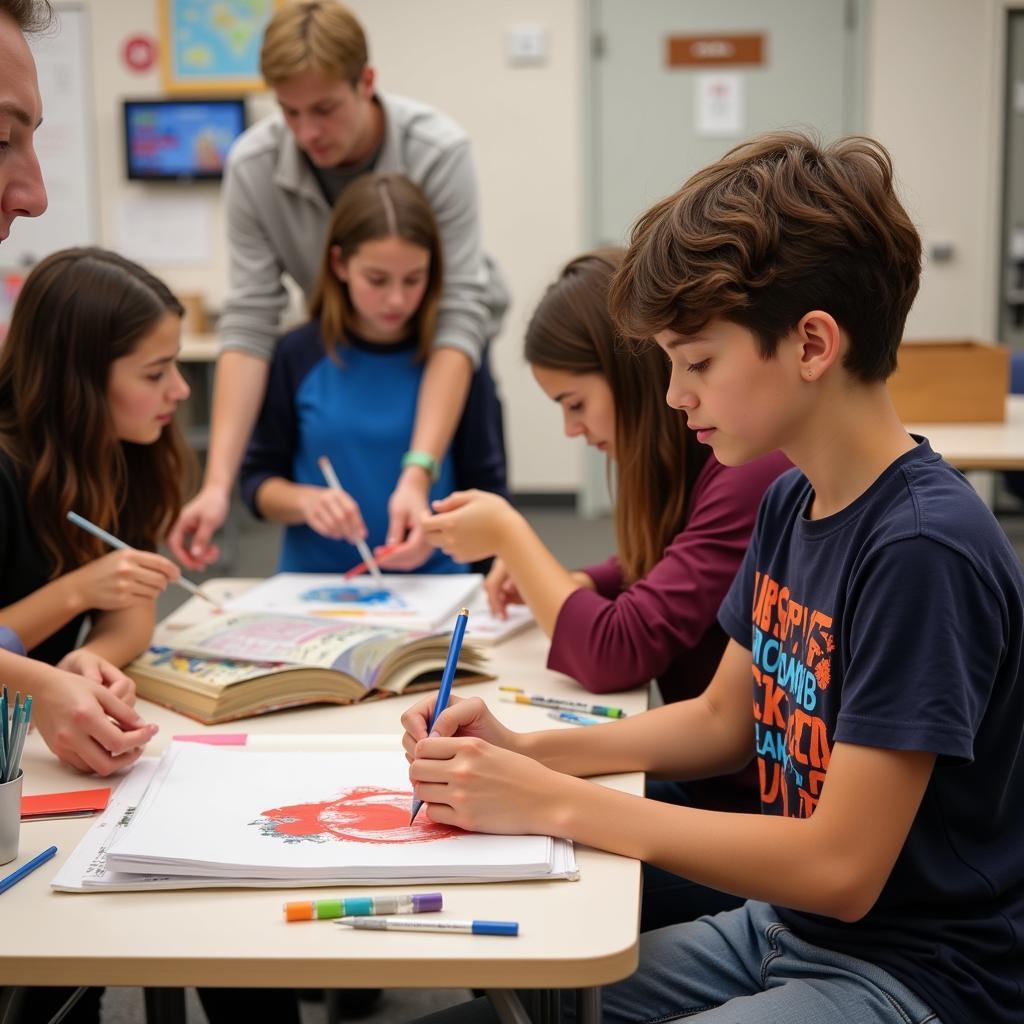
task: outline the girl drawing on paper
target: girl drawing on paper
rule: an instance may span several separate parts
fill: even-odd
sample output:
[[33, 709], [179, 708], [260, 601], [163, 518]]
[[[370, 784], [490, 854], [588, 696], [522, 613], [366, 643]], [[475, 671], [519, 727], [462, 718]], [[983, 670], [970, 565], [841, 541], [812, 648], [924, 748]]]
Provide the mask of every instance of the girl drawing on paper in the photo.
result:
[[[175, 409], [190, 393], [176, 365], [183, 309], [165, 285], [139, 265], [99, 248], [72, 248], [52, 254], [34, 268], [19, 295], [0, 360], [0, 619], [19, 634], [32, 656], [100, 680], [110, 676], [102, 661], [122, 666], [147, 647], [154, 626], [155, 598], [180, 574], [177, 566], [154, 550], [179, 510], [194, 460], [174, 423]], [[65, 521], [71, 509], [138, 549], [121, 552]], [[74, 646], [87, 616], [91, 624], [81, 649]]]
[[[427, 572], [460, 572], [461, 564], [423, 542], [420, 550], [384, 554], [383, 545], [402, 539], [388, 536], [388, 501], [399, 471], [432, 478], [431, 497], [438, 498], [459, 486], [505, 493], [505, 463], [500, 404], [485, 360], [473, 377], [467, 402], [450, 451], [439, 463], [420, 461], [405, 449], [412, 433], [417, 397], [431, 345], [442, 291], [443, 261], [436, 217], [420, 189], [401, 175], [378, 174], [361, 177], [346, 188], [335, 206], [324, 251], [321, 275], [310, 305], [311, 321], [283, 337], [276, 347], [263, 407], [241, 470], [242, 495], [255, 514], [286, 525], [280, 571], [343, 572], [362, 563], [353, 539], [362, 538], [376, 551], [381, 568]], [[317, 461], [327, 455], [343, 490], [329, 489]]]

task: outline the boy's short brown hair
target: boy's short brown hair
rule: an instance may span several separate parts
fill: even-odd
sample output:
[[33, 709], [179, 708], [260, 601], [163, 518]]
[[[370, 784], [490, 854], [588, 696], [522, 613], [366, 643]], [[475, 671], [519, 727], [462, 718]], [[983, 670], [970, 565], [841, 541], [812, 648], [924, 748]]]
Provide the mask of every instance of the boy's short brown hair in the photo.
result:
[[272, 17], [265, 31], [260, 55], [261, 73], [266, 83], [272, 87], [304, 72], [312, 71], [328, 78], [341, 80], [355, 85], [368, 61], [368, 49], [365, 34], [359, 22], [348, 8], [334, 0], [302, 0], [287, 4]]
[[609, 292], [610, 310], [621, 332], [631, 338], [648, 338], [666, 329], [685, 335], [696, 333], [712, 319], [722, 318], [745, 326], [757, 336], [762, 356], [770, 359], [780, 341], [810, 309], [829, 312], [851, 337], [844, 367], [864, 382], [883, 381], [893, 372], [905, 321], [920, 284], [921, 238], [895, 193], [891, 159], [883, 146], [868, 137], [850, 136], [823, 147], [801, 132], [783, 131], [764, 134], [732, 149], [719, 161], [693, 175], [679, 191], [656, 204], [634, 226], [629, 249]]

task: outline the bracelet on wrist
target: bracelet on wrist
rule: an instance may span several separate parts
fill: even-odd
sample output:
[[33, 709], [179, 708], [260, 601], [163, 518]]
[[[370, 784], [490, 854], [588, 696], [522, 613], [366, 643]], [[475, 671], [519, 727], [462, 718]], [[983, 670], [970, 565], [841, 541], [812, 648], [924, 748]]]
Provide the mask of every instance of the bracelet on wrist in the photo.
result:
[[436, 482], [440, 474], [440, 467], [437, 459], [429, 453], [416, 450], [409, 450], [402, 456], [401, 465], [403, 469], [413, 465], [426, 471], [431, 482]]

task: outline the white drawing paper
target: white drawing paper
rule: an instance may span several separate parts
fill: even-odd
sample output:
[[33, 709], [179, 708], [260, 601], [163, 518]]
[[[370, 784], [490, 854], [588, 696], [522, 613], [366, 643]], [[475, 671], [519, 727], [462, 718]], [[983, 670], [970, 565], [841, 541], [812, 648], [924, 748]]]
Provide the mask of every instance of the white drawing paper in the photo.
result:
[[117, 872], [221, 879], [224, 885], [239, 879], [305, 880], [307, 884], [330, 880], [400, 882], [554, 877], [555, 870], [567, 868], [564, 843], [545, 836], [496, 836], [470, 833], [430, 822], [421, 811], [414, 825], [409, 824], [411, 793], [407, 764], [401, 751], [243, 753], [175, 742], [162, 758], [154, 778], [132, 814], [129, 825], [110, 841], [105, 867]]
[[472, 596], [482, 581], [480, 574], [385, 574], [381, 583], [367, 574], [349, 579], [339, 574], [297, 573], [281, 573], [271, 577], [228, 602], [228, 609], [298, 616], [316, 616], [354, 624], [385, 626], [410, 630], [432, 630], [446, 623]]

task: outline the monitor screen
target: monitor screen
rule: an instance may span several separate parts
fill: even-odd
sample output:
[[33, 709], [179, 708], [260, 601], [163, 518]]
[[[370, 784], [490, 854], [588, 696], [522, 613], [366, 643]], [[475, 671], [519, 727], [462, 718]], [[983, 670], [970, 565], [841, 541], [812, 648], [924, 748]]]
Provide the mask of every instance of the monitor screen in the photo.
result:
[[220, 100], [156, 100], [123, 102], [128, 179], [140, 180], [221, 179], [227, 153], [232, 143], [245, 128], [244, 102], [240, 99]]

